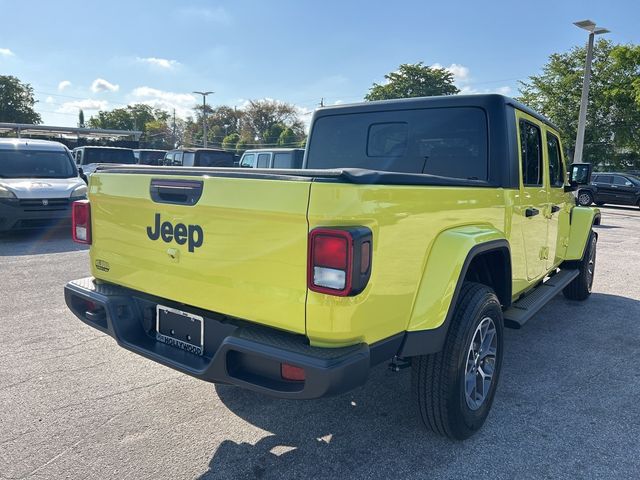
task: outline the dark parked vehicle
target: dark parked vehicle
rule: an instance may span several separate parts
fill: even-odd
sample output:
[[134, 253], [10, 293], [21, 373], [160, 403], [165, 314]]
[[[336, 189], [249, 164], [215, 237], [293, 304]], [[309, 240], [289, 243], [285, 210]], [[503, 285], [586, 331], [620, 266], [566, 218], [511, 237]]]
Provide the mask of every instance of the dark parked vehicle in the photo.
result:
[[583, 206], [591, 205], [593, 202], [597, 205], [611, 204], [640, 206], [640, 178], [634, 176], [626, 173], [593, 173], [591, 184], [581, 187], [578, 193], [578, 203]]
[[83, 178], [87, 175], [93, 174], [98, 164], [136, 164], [136, 159], [132, 149], [116, 147], [90, 146], [77, 147], [73, 151], [73, 156], [77, 166]]
[[152, 165], [154, 166], [163, 165], [164, 158], [167, 151], [158, 149], [134, 149], [133, 152], [137, 163], [143, 165]]
[[240, 161], [239, 166], [245, 168], [265, 168], [288, 169], [297, 169], [302, 168], [302, 164], [304, 155], [304, 149], [300, 148], [277, 148], [273, 149], [253, 149], [245, 151]]
[[184, 166], [213, 167], [233, 167], [236, 163], [238, 157], [234, 153], [220, 149], [188, 148], [182, 148], [169, 151], [165, 154], [164, 161], [164, 165], [173, 166]]

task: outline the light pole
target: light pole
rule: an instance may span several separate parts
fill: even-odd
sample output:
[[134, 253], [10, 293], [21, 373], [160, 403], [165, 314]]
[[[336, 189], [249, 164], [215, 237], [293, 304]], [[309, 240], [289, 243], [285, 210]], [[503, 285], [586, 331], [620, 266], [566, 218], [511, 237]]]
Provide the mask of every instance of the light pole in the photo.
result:
[[579, 114], [579, 118], [576, 141], [575, 150], [573, 159], [574, 163], [580, 163], [582, 160], [587, 109], [591, 72], [591, 64], [593, 55], [594, 39], [595, 35], [604, 34], [610, 31], [598, 26], [592, 20], [582, 20], [584, 21], [574, 22], [574, 25], [589, 32], [584, 76]]
[[201, 92], [199, 91], [195, 91], [191, 93], [202, 95], [203, 99], [203, 142], [204, 148], [207, 148], [207, 132], [206, 111], [206, 97], [210, 94], [216, 93], [212, 91]]

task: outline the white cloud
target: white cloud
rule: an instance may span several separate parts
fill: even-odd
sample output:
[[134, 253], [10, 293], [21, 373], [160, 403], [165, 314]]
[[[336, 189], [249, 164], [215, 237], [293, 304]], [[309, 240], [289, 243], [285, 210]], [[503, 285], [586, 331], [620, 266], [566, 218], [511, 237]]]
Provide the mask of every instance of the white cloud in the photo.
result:
[[185, 117], [192, 114], [192, 107], [196, 104], [197, 100], [195, 96], [189, 93], [180, 93], [165, 91], [146, 86], [134, 88], [130, 95], [133, 99], [132, 103], [144, 103], [152, 106], [156, 108], [160, 108], [168, 110], [176, 109], [176, 114], [181, 117]]
[[0, 48], [0, 57], [8, 57], [15, 56], [14, 52], [7, 48]]
[[143, 58], [137, 56], [136, 61], [164, 69], [168, 69], [169, 70], [174, 68], [180, 64], [175, 60], [161, 58], [155, 57], [147, 57]]
[[179, 13], [184, 17], [191, 19], [195, 19], [222, 24], [227, 24], [231, 23], [231, 15], [222, 7], [198, 8], [200, 7], [188, 7], [180, 10]]
[[57, 88], [60, 92], [64, 91], [67, 87], [71, 86], [73, 84], [68, 80], [64, 80], [59, 83]]
[[439, 63], [435, 63], [430, 66], [433, 68], [443, 69], [451, 73], [454, 77], [455, 83], [465, 83], [470, 80], [469, 75], [469, 68], [465, 66], [458, 64], [454, 63], [447, 67], [445, 67]]
[[486, 94], [495, 93], [503, 95], [508, 96], [512, 93], [511, 87], [507, 86], [502, 86], [491, 89], [492, 88], [484, 89], [479, 89], [469, 85], [464, 86], [460, 87], [460, 94]]
[[55, 102], [52, 96], [48, 96], [47, 98], [46, 96], [45, 103], [50, 104], [56, 103]]
[[110, 104], [105, 100], [85, 99], [83, 100], [77, 100], [63, 103], [57, 110], [58, 113], [78, 113], [80, 109], [87, 111], [106, 110]]
[[113, 84], [106, 80], [101, 78], [96, 78], [93, 82], [91, 86], [91, 90], [95, 93], [107, 91], [115, 92], [119, 90], [119, 85]]

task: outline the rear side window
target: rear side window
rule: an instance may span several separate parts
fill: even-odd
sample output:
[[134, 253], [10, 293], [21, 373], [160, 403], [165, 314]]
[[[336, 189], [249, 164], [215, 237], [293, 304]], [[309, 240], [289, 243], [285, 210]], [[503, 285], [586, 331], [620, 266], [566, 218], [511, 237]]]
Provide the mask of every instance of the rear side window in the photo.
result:
[[522, 163], [522, 178], [524, 186], [542, 186], [542, 162], [541, 139], [540, 129], [535, 125], [525, 120], [520, 120], [519, 124], [520, 128], [521, 161]]
[[195, 153], [193, 152], [184, 152], [183, 154], [183, 158], [182, 162], [183, 166], [194, 166], [195, 157]]
[[608, 175], [599, 175], [598, 178], [598, 183], [609, 184], [611, 184], [613, 179], [612, 180], [612, 176]]
[[273, 168], [277, 168], [286, 169], [294, 168], [292, 160], [292, 153], [275, 153], [273, 161]]
[[196, 165], [206, 167], [232, 167], [234, 159], [233, 153], [229, 152], [221, 151], [198, 151], [196, 157]]
[[333, 115], [318, 118], [314, 123], [308, 147], [307, 168], [314, 169], [337, 168], [355, 168], [408, 173], [423, 173], [457, 178], [487, 180], [488, 170], [487, 118], [483, 109], [472, 107], [454, 107], [388, 111]]
[[549, 163], [549, 171], [550, 185], [553, 187], [562, 187], [564, 184], [564, 178], [562, 157], [559, 140], [556, 136], [548, 132], [547, 133], [547, 144]]
[[266, 153], [262, 154], [259, 154], [257, 158], [257, 168], [268, 168], [269, 166], [270, 154]]

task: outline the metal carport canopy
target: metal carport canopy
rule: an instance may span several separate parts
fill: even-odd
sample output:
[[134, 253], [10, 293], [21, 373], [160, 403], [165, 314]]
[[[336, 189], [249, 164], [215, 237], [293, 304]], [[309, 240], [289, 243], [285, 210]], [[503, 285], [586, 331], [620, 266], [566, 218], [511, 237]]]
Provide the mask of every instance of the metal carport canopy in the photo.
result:
[[98, 129], [71, 127], [64, 127], [30, 124], [10, 123], [6, 123], [0, 122], [0, 133], [16, 132], [19, 138], [22, 135], [48, 135], [71, 136], [87, 138], [116, 138], [133, 136], [136, 141], [140, 138], [142, 131], [138, 131], [103, 129]]

